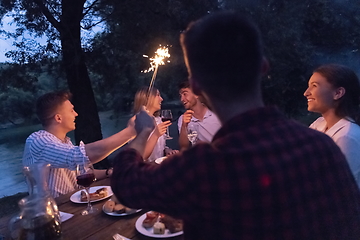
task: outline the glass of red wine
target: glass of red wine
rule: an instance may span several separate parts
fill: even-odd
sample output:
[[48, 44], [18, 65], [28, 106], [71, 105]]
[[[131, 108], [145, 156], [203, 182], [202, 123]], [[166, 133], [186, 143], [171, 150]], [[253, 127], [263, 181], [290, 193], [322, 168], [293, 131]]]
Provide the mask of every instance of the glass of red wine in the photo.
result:
[[87, 215], [95, 213], [98, 210], [91, 205], [89, 188], [90, 190], [90, 185], [96, 180], [94, 172], [94, 168], [90, 162], [86, 163], [77, 165], [76, 172], [77, 180], [77, 184], [85, 188], [85, 192], [87, 197], [88, 204], [86, 209], [80, 213], [83, 215]]
[[[161, 118], [162, 122], [168, 121], [172, 121], [173, 119], [171, 110], [167, 109], [165, 110], [161, 110]], [[167, 127], [167, 131], [165, 135], [165, 139], [172, 139], [172, 138], [169, 134], [169, 130]]]

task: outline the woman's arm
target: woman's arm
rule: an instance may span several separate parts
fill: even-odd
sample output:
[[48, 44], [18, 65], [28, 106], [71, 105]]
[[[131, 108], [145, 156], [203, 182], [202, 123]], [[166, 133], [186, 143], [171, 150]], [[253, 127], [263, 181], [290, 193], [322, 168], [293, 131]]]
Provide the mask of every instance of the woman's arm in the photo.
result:
[[171, 124], [170, 120], [165, 122], [159, 123], [155, 128], [155, 129], [149, 138], [146, 144], [143, 156], [144, 159], [150, 158], [149, 157], [153, 151], [153, 150], [157, 143], [159, 137], [163, 135], [166, 131], [167, 127], [169, 127]]

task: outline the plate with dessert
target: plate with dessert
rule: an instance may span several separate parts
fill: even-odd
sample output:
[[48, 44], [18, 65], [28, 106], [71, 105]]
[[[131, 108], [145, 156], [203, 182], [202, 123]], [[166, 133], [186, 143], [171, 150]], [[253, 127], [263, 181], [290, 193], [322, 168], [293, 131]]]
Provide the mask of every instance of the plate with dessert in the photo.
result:
[[158, 238], [166, 238], [178, 236], [183, 234], [183, 224], [182, 220], [176, 219], [170, 216], [153, 211], [149, 211], [138, 218], [135, 224], [136, 229], [142, 234], [149, 237]]
[[[89, 191], [90, 193], [90, 200], [91, 202], [95, 202], [103, 200], [108, 198], [112, 196], [114, 194], [113, 193], [110, 186], [93, 186], [95, 187], [90, 187]], [[87, 203], [87, 199], [86, 195], [85, 190], [82, 189], [74, 193], [70, 198], [71, 201], [75, 203]]]
[[142, 210], [143, 209], [133, 209], [125, 206], [119, 202], [115, 196], [112, 196], [103, 206], [103, 212], [108, 215], [113, 216], [125, 216], [133, 214], [138, 212]]

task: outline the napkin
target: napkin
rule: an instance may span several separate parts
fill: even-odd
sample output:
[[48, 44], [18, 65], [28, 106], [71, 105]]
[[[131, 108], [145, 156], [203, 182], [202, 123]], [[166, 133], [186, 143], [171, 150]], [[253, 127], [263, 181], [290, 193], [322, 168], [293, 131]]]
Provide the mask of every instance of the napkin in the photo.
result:
[[72, 214], [59, 211], [60, 215], [60, 221], [63, 222], [69, 219], [75, 215]]
[[130, 239], [123, 236], [117, 233], [114, 235], [113, 234], [113, 239], [116, 240], [130, 240]]

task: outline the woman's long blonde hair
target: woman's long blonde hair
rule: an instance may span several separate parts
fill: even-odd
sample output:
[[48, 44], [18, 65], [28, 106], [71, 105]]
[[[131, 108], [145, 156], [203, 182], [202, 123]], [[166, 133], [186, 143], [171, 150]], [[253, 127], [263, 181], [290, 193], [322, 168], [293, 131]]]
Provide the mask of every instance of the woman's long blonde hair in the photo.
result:
[[[149, 88], [145, 86], [143, 86], [136, 92], [134, 100], [133, 109], [133, 114], [137, 114], [141, 109], [141, 107], [146, 105], [147, 109], [150, 105], [151, 106], [154, 104], [155, 98], [157, 95], [158, 89], [153, 87], [149, 93]], [[156, 116], [158, 111], [154, 113], [154, 116]], [[147, 98], [148, 94], [149, 96], [148, 102], [147, 102]]]

